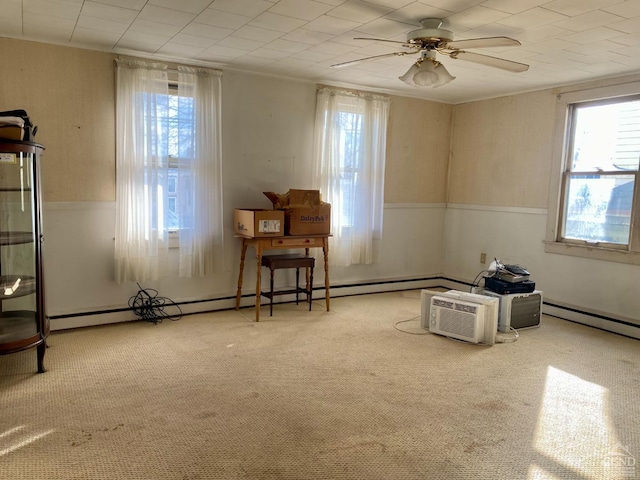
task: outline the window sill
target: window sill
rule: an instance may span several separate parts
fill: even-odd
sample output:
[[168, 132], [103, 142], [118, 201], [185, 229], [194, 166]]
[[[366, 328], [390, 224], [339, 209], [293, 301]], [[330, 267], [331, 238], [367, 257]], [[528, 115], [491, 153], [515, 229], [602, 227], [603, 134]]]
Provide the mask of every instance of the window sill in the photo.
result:
[[544, 241], [545, 249], [545, 253], [559, 254], [612, 262], [622, 263], [634, 265], [640, 265], [640, 252], [622, 250], [586, 245], [581, 245], [549, 241]]

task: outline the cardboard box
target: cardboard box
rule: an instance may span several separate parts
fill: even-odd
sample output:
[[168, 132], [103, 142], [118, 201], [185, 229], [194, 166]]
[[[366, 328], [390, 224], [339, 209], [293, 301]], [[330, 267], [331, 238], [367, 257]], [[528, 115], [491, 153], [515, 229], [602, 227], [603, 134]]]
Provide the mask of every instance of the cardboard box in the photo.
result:
[[325, 203], [320, 205], [305, 207], [291, 207], [284, 210], [285, 216], [285, 233], [288, 235], [317, 235], [330, 234], [331, 230], [331, 204]]
[[300, 206], [316, 206], [322, 204], [319, 190], [308, 190], [290, 189], [287, 194], [289, 199], [289, 206], [293, 207]]
[[259, 237], [284, 236], [284, 228], [285, 224], [284, 211], [278, 210], [256, 209], [234, 209], [234, 231], [236, 235], [240, 235], [248, 237]]
[[319, 190], [311, 190], [291, 189], [285, 194], [280, 194], [272, 192], [263, 192], [272, 202], [275, 209], [280, 209], [284, 211], [285, 217], [285, 234], [294, 236], [309, 235], [321, 235], [330, 234], [331, 228], [331, 204], [322, 202]]

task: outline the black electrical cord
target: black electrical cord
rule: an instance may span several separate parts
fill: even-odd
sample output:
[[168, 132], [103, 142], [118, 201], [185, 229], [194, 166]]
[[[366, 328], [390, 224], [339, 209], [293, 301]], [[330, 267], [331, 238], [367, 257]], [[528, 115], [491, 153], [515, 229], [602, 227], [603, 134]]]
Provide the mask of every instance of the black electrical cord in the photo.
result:
[[163, 318], [175, 321], [182, 317], [182, 312], [179, 306], [174, 302], [168, 298], [158, 296], [158, 291], [154, 289], [144, 289], [138, 284], [139, 290], [137, 294], [131, 297], [128, 302], [129, 306], [138, 317], [155, 324], [162, 322]]
[[472, 289], [475, 287], [479, 287], [480, 280], [484, 273], [490, 273], [489, 270], [482, 270], [475, 278], [473, 281], [471, 289]]

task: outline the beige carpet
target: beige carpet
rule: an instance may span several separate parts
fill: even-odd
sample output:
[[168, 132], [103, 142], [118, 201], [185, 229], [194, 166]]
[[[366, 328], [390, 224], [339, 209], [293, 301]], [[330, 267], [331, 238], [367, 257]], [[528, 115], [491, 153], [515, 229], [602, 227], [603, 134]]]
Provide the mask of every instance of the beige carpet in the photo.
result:
[[469, 345], [425, 332], [419, 328], [419, 291], [332, 299], [332, 312], [325, 312], [320, 300], [309, 313], [304, 305], [276, 305], [273, 318], [263, 309], [261, 323], [253, 323], [254, 309], [195, 315], [157, 324], [138, 322], [52, 333], [45, 361], [48, 373], [36, 374], [35, 350], [0, 357], [0, 477], [4, 480], [39, 479], [142, 479], [146, 480], [245, 479], [577, 479], [624, 479], [640, 477], [640, 386], [640, 342], [547, 316], [540, 328], [521, 331], [519, 341], [490, 347]]

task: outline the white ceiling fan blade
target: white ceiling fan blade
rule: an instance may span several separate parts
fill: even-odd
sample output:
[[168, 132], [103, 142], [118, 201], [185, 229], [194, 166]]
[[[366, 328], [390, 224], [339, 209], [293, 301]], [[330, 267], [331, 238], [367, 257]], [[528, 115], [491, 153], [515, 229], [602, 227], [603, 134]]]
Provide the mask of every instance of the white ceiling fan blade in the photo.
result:
[[501, 36], [496, 37], [478, 38], [446, 42], [441, 48], [450, 49], [482, 48], [518, 46], [522, 44], [517, 40], [512, 38]]
[[413, 52], [394, 52], [392, 53], [373, 56], [363, 58], [331, 65], [330, 64], [330, 68], [342, 68], [354, 65], [361, 63], [375, 60], [388, 57], [397, 56], [412, 55], [418, 53], [417, 51]]
[[385, 39], [376, 38], [358, 37], [354, 37], [354, 40], [366, 40], [380, 42], [384, 42], [398, 44], [402, 45], [408, 48], [421, 48], [420, 44], [415, 44], [407, 42], [398, 41]]
[[516, 73], [527, 71], [529, 69], [529, 65], [486, 55], [457, 50], [449, 53], [441, 52], [449, 56], [450, 58], [463, 60], [488, 66], [497, 68]]

